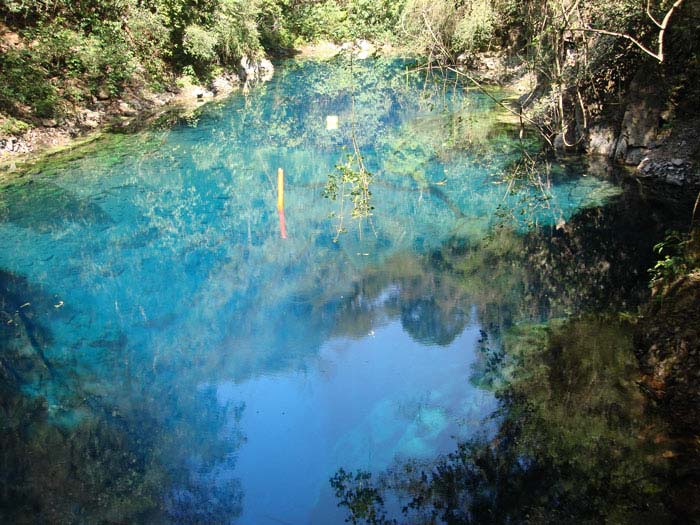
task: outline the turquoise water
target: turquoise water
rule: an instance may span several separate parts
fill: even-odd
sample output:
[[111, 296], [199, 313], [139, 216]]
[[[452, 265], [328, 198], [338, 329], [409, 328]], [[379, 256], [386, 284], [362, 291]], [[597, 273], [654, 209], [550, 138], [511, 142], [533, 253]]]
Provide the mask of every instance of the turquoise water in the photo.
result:
[[[499, 419], [490, 417], [499, 405], [485, 365], [484, 336], [498, 345], [504, 329], [516, 322], [540, 322], [609, 300], [611, 283], [578, 282], [552, 270], [554, 284], [539, 276], [536, 259], [517, 258], [513, 251], [558, 253], [561, 247], [547, 240], [579, 222], [589, 229], [584, 240], [597, 236], [589, 216], [623, 192], [617, 184], [570, 166], [537, 173], [536, 183], [510, 185], [505, 175], [518, 159], [517, 131], [502, 122], [490, 99], [469, 90], [406, 73], [403, 61], [356, 62], [294, 62], [281, 65], [273, 81], [138, 134], [111, 137], [76, 159], [57, 162], [32, 175], [6, 180], [0, 192], [0, 223], [5, 355], [3, 378], [18, 387], [31, 429], [18, 424], [14, 450], [55, 447], [18, 466], [9, 482], [24, 487], [12, 513], [34, 506], [55, 522], [232, 523], [342, 523], [344, 517], [328, 481], [338, 468], [379, 472], [402, 460], [424, 460], [452, 450], [460, 440], [493, 437]], [[351, 151], [354, 132], [372, 180], [373, 216], [352, 220], [349, 209], [322, 196], [328, 175]], [[50, 506], [29, 487], [53, 476], [68, 488]], [[287, 239], [281, 239], [276, 190], [277, 168], [284, 168]], [[619, 288], [641, 276], [626, 266]], [[599, 263], [582, 254], [581, 276]], [[338, 116], [339, 129], [325, 129], [328, 115]], [[617, 241], [595, 251], [609, 255]], [[348, 232], [337, 234], [340, 214]], [[473, 249], [491, 241], [489, 251]]]

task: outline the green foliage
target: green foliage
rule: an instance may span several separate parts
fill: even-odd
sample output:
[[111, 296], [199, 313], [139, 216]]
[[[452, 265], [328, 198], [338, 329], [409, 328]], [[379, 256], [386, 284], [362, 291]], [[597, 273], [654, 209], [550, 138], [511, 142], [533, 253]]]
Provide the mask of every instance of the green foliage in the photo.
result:
[[404, 28], [413, 42], [412, 44], [418, 52], [441, 61], [453, 61], [455, 56], [461, 53], [473, 54], [492, 45], [497, 26], [498, 12], [492, 0], [469, 0], [465, 2], [457, 2], [453, 0], [408, 0], [405, 11]]
[[142, 7], [138, 7], [130, 10], [126, 22], [126, 31], [129, 36], [128, 40], [137, 59], [138, 64], [144, 68], [148, 80], [157, 87], [168, 79], [168, 69], [167, 62], [172, 58], [172, 51], [170, 47], [170, 32], [166, 25], [166, 18], [161, 14]]
[[372, 212], [374, 208], [371, 204], [371, 192], [369, 189], [373, 175], [365, 170], [363, 166], [359, 163], [354, 155], [348, 155], [346, 162], [341, 164], [336, 165], [336, 170], [328, 175], [328, 180], [324, 192], [324, 196], [332, 200], [345, 197], [349, 197], [352, 203], [352, 218], [365, 218], [371, 216]]
[[215, 49], [217, 44], [217, 39], [214, 33], [198, 25], [194, 24], [186, 27], [183, 38], [183, 48], [190, 59], [196, 64], [205, 64], [214, 62], [216, 58], [216, 53]]
[[412, 45], [417, 52], [431, 57], [435, 55], [443, 55], [451, 50], [451, 45], [457, 19], [457, 12], [455, 4], [452, 0], [408, 0], [406, 8], [403, 28], [411, 39]]
[[216, 48], [221, 65], [231, 65], [245, 55], [252, 57], [256, 57], [262, 54], [257, 20], [260, 10], [258, 2], [250, 2], [243, 0], [223, 0], [212, 29], [216, 36]]
[[312, 42], [324, 39], [339, 42], [357, 38], [367, 38], [392, 41], [396, 39], [406, 0], [382, 0], [378, 1], [368, 0], [324, 0], [317, 2], [307, 0], [295, 3], [281, 2], [276, 21], [286, 28], [286, 32], [292, 34], [298, 42]]
[[14, 49], [0, 54], [0, 68], [3, 72], [2, 79], [0, 83], [0, 110], [13, 115], [26, 117], [33, 114], [39, 117], [50, 117], [55, 114], [58, 104], [59, 98], [55, 87], [46, 81], [50, 73], [42, 64], [38, 62], [33, 54], [25, 49]]
[[133, 55], [118, 22], [105, 21], [88, 34], [53, 23], [40, 24], [26, 35], [35, 42], [31, 59], [51, 75], [59, 88], [56, 78], [73, 79], [81, 83], [86, 87], [88, 92], [94, 93], [104, 85], [112, 95], [118, 93], [134, 72]]
[[259, 12], [257, 17], [258, 27], [260, 34], [260, 43], [265, 49], [275, 51], [293, 47], [296, 36], [292, 30], [291, 23], [291, 0], [260, 0], [259, 5]]
[[495, 28], [497, 21], [497, 14], [493, 8], [491, 0], [474, 0], [466, 5], [464, 11], [460, 16], [456, 24], [453, 39], [455, 49], [473, 53], [487, 48], [493, 43]]
[[9, 135], [20, 135], [31, 127], [29, 124], [21, 120], [11, 117], [0, 120], [0, 136]]
[[321, 39], [329, 39], [335, 41], [340, 41], [348, 39], [351, 35], [348, 19], [347, 12], [340, 7], [336, 1], [332, 0], [328, 0], [316, 3], [307, 3], [303, 4], [298, 13], [294, 18], [292, 23], [294, 30], [303, 41], [315, 41]]
[[78, 108], [93, 103], [93, 97], [119, 96], [129, 84], [143, 84], [160, 89], [171, 78], [170, 71], [174, 68], [192, 68], [201, 76], [206, 76], [217, 66], [233, 67], [244, 54], [253, 57], [263, 54], [257, 25], [260, 12], [259, 3], [238, 0], [92, 0], [85, 2], [51, 1], [29, 2], [14, 0], [0, 5], [0, 14], [19, 40], [18, 45], [3, 47], [0, 59], [3, 75], [0, 81], [0, 109], [3, 113], [26, 119], [68, 115]]
[[0, 9], [6, 20], [16, 24], [18, 44], [2, 50], [0, 61], [5, 74], [0, 85], [0, 110], [17, 117], [53, 117], [69, 114], [77, 107], [89, 104], [95, 95], [118, 96], [130, 82], [146, 81], [154, 85], [160, 85], [167, 75], [164, 60], [169, 56], [166, 50], [169, 40], [164, 18], [134, 0], [111, 0], [76, 4], [72, 2], [33, 3], [15, 2]]
[[653, 250], [660, 258], [652, 268], [648, 270], [651, 276], [650, 288], [662, 282], [669, 283], [680, 276], [691, 272], [700, 267], [700, 260], [696, 260], [692, 252], [693, 242], [690, 235], [681, 233], [677, 231], [672, 231], [667, 234], [665, 239], [654, 246]]
[[334, 214], [338, 219], [338, 224], [336, 230], [337, 235], [346, 232], [344, 225], [345, 201], [349, 200], [352, 206], [351, 213], [351, 219], [361, 219], [370, 218], [374, 209], [371, 199], [372, 195], [370, 187], [373, 178], [373, 174], [367, 171], [360, 154], [356, 152], [347, 156], [346, 162], [336, 165], [335, 170], [328, 175], [323, 195], [333, 201], [339, 201], [340, 211]]

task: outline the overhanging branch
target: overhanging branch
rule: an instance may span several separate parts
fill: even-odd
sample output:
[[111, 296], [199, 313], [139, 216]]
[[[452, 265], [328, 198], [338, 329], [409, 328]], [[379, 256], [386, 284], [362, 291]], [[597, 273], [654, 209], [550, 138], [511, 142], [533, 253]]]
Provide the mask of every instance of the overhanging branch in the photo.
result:
[[586, 32], [590, 32], [612, 36], [625, 39], [630, 41], [641, 50], [661, 63], [664, 61], [664, 39], [667, 28], [673, 14], [682, 4], [685, 0], [676, 0], [669, 10], [666, 13], [661, 23], [651, 14], [650, 7], [650, 0], [648, 0], [646, 10], [648, 16], [659, 29], [658, 40], [658, 47], [656, 53], [637, 39], [628, 34], [602, 29], [588, 27], [580, 28], [572, 28], [572, 31]]

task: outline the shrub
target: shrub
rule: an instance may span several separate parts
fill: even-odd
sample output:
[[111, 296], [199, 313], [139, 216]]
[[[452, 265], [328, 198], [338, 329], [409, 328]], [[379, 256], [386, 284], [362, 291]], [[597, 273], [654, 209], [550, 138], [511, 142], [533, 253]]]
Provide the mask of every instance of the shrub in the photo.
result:
[[216, 36], [216, 49], [219, 60], [222, 65], [232, 65], [244, 55], [255, 56], [262, 54], [262, 47], [260, 43], [260, 35], [256, 20], [259, 14], [259, 8], [256, 2], [248, 2], [240, 0], [222, 0], [221, 8], [217, 16], [213, 29]]
[[353, 0], [350, 5], [349, 14], [349, 19], [353, 36], [357, 37], [372, 38], [382, 38], [388, 40], [394, 39], [396, 35], [396, 30], [406, 5], [406, 0]]
[[491, 4], [490, 0], [472, 0], [472, 2], [467, 3], [458, 17], [458, 19], [452, 39], [452, 48], [457, 52], [474, 52], [483, 50], [489, 46], [494, 37], [496, 22], [496, 14]]
[[51, 83], [47, 82], [48, 72], [36, 58], [33, 53], [26, 49], [9, 49], [0, 54], [0, 69], [3, 73], [0, 77], [0, 110], [8, 114], [29, 117], [32, 113], [41, 118], [54, 116], [57, 110], [58, 99], [55, 88]]
[[11, 135], [20, 135], [32, 127], [27, 123], [22, 120], [11, 117], [5, 118], [0, 118], [0, 137]]
[[164, 81], [168, 75], [166, 61], [173, 57], [170, 48], [170, 32], [165, 23], [165, 17], [159, 13], [155, 13], [143, 8], [135, 8], [130, 10], [126, 22], [126, 30], [134, 53], [138, 61], [143, 67], [148, 80], [153, 83], [158, 84]]
[[183, 47], [187, 55], [197, 64], [212, 64], [216, 59], [216, 51], [217, 39], [214, 33], [198, 25], [190, 25], [185, 30], [183, 41]]

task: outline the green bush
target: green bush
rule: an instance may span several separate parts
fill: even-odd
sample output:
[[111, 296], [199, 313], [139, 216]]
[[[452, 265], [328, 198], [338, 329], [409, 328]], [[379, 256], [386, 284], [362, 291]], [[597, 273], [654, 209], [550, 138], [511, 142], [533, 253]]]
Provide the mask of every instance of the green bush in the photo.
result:
[[258, 4], [259, 11], [257, 17], [257, 23], [260, 34], [260, 43], [266, 49], [276, 51], [293, 47], [296, 36], [292, 30], [291, 3], [292, 0], [260, 0]]
[[353, 0], [350, 4], [349, 19], [353, 36], [365, 38], [379, 38], [387, 40], [391, 40], [395, 38], [397, 28], [406, 5], [406, 0]]
[[130, 10], [126, 22], [126, 27], [131, 39], [132, 49], [137, 58], [138, 63], [142, 65], [148, 81], [152, 84], [157, 86], [165, 81], [168, 76], [168, 67], [166, 62], [171, 59], [172, 53], [170, 42], [170, 30], [165, 26], [166, 20], [162, 14], [142, 8], [135, 8]]
[[301, 5], [296, 12], [291, 13], [294, 32], [300, 40], [310, 42], [321, 40], [345, 41], [351, 36], [348, 21], [348, 14], [346, 10], [341, 8], [335, 0], [326, 0], [318, 3], [306, 3]]
[[98, 40], [96, 48], [99, 49], [100, 55], [93, 73], [88, 79], [91, 91], [95, 92], [100, 85], [105, 85], [112, 95], [117, 95], [123, 87], [135, 73], [135, 57], [119, 22], [107, 22], [100, 26], [96, 34]]
[[[29, 117], [33, 114], [41, 118], [54, 116], [57, 110], [58, 97], [54, 86], [48, 82], [49, 72], [36, 59], [33, 53], [26, 49], [11, 49], [0, 54], [0, 68], [3, 72], [0, 83], [0, 109], [5, 113], [18, 116]], [[31, 114], [26, 114], [25, 107], [29, 110]]]
[[198, 25], [190, 25], [185, 30], [183, 41], [183, 47], [186, 53], [192, 60], [196, 64], [212, 64], [216, 59], [216, 49], [217, 41], [216, 34]]
[[408, 0], [405, 12], [403, 28], [408, 34], [418, 52], [449, 60], [461, 53], [471, 54], [485, 49], [492, 43], [498, 28], [499, 14], [492, 0], [470, 0], [462, 2], [451, 0]]
[[255, 57], [262, 54], [262, 47], [260, 43], [260, 34], [258, 29], [257, 18], [260, 12], [257, 2], [248, 2], [244, 0], [222, 0], [221, 8], [216, 18], [213, 28], [216, 38], [216, 48], [219, 61], [221, 65], [232, 65], [244, 55]]
[[[112, 96], [118, 94], [126, 83], [132, 76], [135, 70], [133, 53], [119, 22], [104, 21], [94, 28], [92, 32], [87, 34], [53, 23], [45, 25], [41, 24], [29, 33], [34, 41], [33, 58], [54, 80], [58, 87], [67, 80], [74, 79], [80, 80], [86, 94], [95, 94], [102, 88], [106, 88]], [[72, 98], [72, 102], [81, 102]]]
[[473, 0], [464, 6], [463, 10], [458, 17], [458, 19], [452, 39], [452, 47], [455, 51], [462, 52], [474, 52], [486, 49], [493, 41], [497, 19], [496, 14], [490, 0]]
[[8, 118], [2, 119], [0, 117], [0, 137], [11, 135], [20, 135], [32, 127], [28, 123], [18, 119], [11, 117]]

